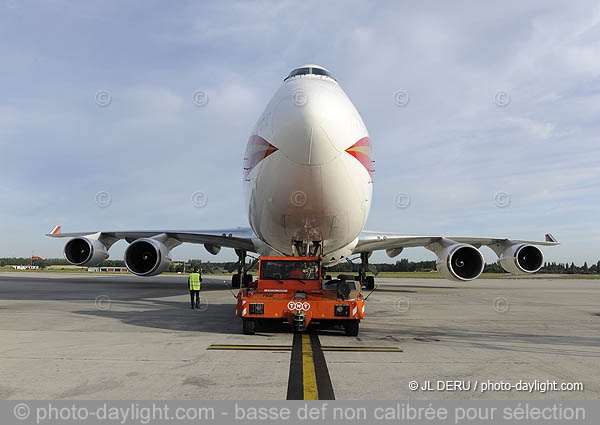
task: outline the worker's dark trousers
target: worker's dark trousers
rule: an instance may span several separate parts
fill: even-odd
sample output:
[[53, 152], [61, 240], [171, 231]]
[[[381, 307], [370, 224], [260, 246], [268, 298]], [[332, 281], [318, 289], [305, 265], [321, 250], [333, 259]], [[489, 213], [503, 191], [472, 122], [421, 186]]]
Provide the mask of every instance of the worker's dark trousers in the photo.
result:
[[200, 308], [199, 292], [201, 292], [198, 290], [190, 290], [191, 307], [194, 308]]

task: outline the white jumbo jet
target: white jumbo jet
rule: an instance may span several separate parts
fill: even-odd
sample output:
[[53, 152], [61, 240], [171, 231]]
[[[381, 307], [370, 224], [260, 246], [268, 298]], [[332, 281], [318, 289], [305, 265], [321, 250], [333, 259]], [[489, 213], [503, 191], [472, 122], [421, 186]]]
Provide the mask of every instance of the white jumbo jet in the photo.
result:
[[203, 244], [209, 253], [216, 255], [222, 247], [234, 248], [239, 256], [238, 271], [232, 278], [232, 287], [244, 286], [252, 277], [246, 273], [246, 256], [250, 251], [262, 255], [311, 256], [322, 255], [324, 266], [360, 257], [359, 280], [368, 288], [374, 288], [374, 278], [366, 275], [369, 257], [374, 250], [384, 250], [391, 259], [408, 247], [425, 247], [437, 255], [436, 268], [447, 279], [466, 281], [479, 277], [485, 265], [479, 247], [488, 246], [498, 255], [501, 266], [508, 272], [518, 274], [535, 273], [543, 265], [543, 253], [535, 245], [558, 245], [557, 241], [548, 233], [544, 241], [511, 240], [500, 237], [474, 237], [434, 235], [408, 235], [362, 230], [370, 210], [373, 182], [371, 144], [367, 128], [353, 104], [327, 69], [316, 65], [304, 65], [288, 75], [263, 112], [250, 136], [245, 153], [243, 174], [246, 203], [250, 227], [212, 230], [167, 230], [61, 233], [59, 225], [47, 236], [71, 238], [65, 246], [64, 255], [71, 264], [82, 266], [95, 266], [108, 258], [108, 250], [117, 240], [124, 239], [130, 243], [125, 252], [125, 263], [131, 272], [140, 276], [154, 276], [166, 271], [170, 264], [170, 250], [184, 242]]

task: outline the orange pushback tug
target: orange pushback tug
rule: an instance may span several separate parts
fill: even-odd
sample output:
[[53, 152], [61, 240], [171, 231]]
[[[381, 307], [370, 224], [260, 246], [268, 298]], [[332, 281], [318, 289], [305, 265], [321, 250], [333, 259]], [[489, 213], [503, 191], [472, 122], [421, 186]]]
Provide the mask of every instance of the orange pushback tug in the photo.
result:
[[354, 276], [339, 275], [337, 279], [323, 278], [320, 257], [268, 257], [264, 256], [259, 258], [259, 274], [258, 279], [239, 291], [237, 298], [236, 315], [242, 318], [244, 334], [254, 334], [258, 322], [273, 320], [288, 322], [295, 332], [302, 332], [312, 323], [326, 326], [331, 325], [343, 326], [346, 336], [356, 336], [359, 331], [359, 323], [365, 314], [364, 299], [360, 284], [354, 280]]

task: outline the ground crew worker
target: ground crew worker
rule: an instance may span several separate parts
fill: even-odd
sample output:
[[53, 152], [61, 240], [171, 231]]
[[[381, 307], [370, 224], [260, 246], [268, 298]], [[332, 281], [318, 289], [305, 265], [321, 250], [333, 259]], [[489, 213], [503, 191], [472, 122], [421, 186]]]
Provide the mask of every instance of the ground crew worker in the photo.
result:
[[200, 301], [199, 297], [200, 285], [202, 279], [197, 266], [194, 269], [193, 273], [189, 273], [188, 282], [190, 292], [191, 306], [192, 309], [197, 308], [195, 309], [200, 309]]

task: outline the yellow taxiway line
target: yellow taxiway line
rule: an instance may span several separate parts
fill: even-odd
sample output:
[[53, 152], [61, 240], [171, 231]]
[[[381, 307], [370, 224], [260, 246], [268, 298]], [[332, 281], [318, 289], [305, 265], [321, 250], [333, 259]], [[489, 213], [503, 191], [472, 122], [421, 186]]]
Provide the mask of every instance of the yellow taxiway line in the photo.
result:
[[313, 356], [313, 349], [309, 334], [302, 334], [302, 344], [303, 386], [304, 400], [319, 400], [316, 378], [315, 366]]

